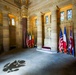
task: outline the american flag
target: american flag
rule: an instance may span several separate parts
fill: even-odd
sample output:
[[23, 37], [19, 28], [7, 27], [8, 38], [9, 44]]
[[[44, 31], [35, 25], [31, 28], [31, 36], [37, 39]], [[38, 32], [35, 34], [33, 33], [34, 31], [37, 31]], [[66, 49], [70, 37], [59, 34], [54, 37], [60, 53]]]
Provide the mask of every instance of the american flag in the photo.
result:
[[59, 40], [59, 51], [62, 52], [63, 52], [63, 37], [62, 30], [60, 28]]
[[74, 55], [74, 41], [73, 36], [72, 27], [70, 25], [70, 35], [68, 47], [68, 52], [73, 55]]

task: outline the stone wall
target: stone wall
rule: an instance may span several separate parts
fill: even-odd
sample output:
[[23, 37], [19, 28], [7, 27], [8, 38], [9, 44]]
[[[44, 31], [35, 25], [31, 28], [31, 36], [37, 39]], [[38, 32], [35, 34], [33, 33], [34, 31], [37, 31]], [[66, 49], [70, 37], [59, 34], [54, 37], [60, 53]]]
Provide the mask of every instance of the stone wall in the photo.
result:
[[[68, 31], [70, 29], [68, 28], [71, 24], [72, 21], [72, 24], [74, 32], [75, 48], [75, 55], [76, 53], [76, 37], [75, 39], [76, 35], [76, 12], [75, 14], [76, 10], [76, 1], [74, 0], [44, 0], [46, 1], [42, 0], [30, 0], [30, 5], [28, 7], [28, 13], [26, 8], [25, 10], [25, 6], [24, 5], [21, 9], [21, 10], [18, 8], [16, 4], [15, 5], [13, 0], [12, 1], [11, 3], [9, 0], [3, 1], [5, 0], [1, 0], [0, 3], [0, 9], [2, 14], [3, 12], [3, 22], [1, 22], [1, 16], [0, 19], [0, 50], [1, 52], [2, 44], [3, 44], [4, 51], [8, 51], [9, 47], [9, 42], [10, 44], [9, 37], [9, 25], [8, 14], [11, 14], [15, 16], [16, 18], [16, 47], [18, 47], [18, 48], [22, 46], [22, 27], [20, 23], [20, 21], [21, 15], [25, 17], [27, 17], [27, 13], [29, 17], [29, 19], [27, 28], [28, 27], [31, 25], [31, 23], [29, 23], [31, 20], [30, 16], [31, 18], [31, 16], [35, 16], [36, 17], [38, 21], [37, 22], [37, 47], [40, 48], [41, 48], [43, 43], [43, 38], [46, 42], [46, 44], [44, 41], [44, 45], [47, 44], [47, 39], [49, 41], [47, 46], [50, 46], [52, 50], [53, 51], [57, 51], [58, 43], [58, 37], [59, 29], [57, 28], [61, 27], [62, 31], [64, 30], [64, 26], [68, 27], [67, 28]], [[59, 22], [58, 18], [59, 19], [60, 19], [57, 14], [57, 10], [60, 9], [61, 9], [61, 11], [59, 11], [59, 14], [62, 10], [63, 7], [67, 7], [68, 5], [72, 5], [73, 15], [73, 16], [72, 20], [68, 21], [67, 20], [68, 19], [64, 19], [66, 20], [64, 22]], [[48, 12], [52, 13], [51, 14], [51, 23], [45, 24], [44, 22], [44, 26], [42, 26], [42, 21], [43, 23], [41, 16], [47, 13]], [[44, 27], [44, 38], [43, 35], [43, 29], [42, 27]], [[49, 34], [49, 30], [51, 30], [51, 34]], [[65, 17], [66, 18], [66, 13], [67, 15], [66, 11], [67, 11], [66, 9], [65, 14], [66, 12]], [[30, 29], [29, 28], [27, 29], [28, 31], [28, 33]], [[48, 28], [48, 33], [47, 31]], [[22, 14], [21, 12], [22, 10]], [[69, 34], [69, 31], [68, 32]], [[51, 39], [48, 39], [49, 38]]]
[[0, 54], [2, 52], [3, 46], [3, 34], [2, 25], [0, 23]]
[[[16, 48], [21, 48], [22, 46], [22, 27], [20, 21], [21, 23], [21, 18], [20, 20], [21, 17], [20, 12], [20, 8], [18, 8], [18, 7], [14, 2], [13, 0], [12, 1], [12, 2], [8, 0], [4, 1], [6, 0], [1, 0], [0, 3], [0, 10], [2, 14], [2, 23], [1, 20], [1, 14], [0, 17], [0, 52], [3, 51], [1, 52], [5, 51], [9, 51], [10, 47], [11, 47], [10, 43], [12, 41], [12, 44], [16, 46]], [[10, 14], [13, 19], [12, 15], [13, 16], [15, 16], [15, 28], [13, 26], [12, 29], [11, 29], [10, 25], [13, 25], [11, 23], [13, 22], [8, 18], [10, 18], [9, 15]], [[12, 40], [10, 41], [10, 36], [11, 36], [13, 40]], [[12, 35], [10, 32], [10, 29], [12, 31]], [[15, 31], [13, 30], [15, 29]], [[15, 36], [15, 40], [14, 38]], [[16, 35], [13, 35], [14, 34]]]
[[[45, 35], [44, 39], [47, 40], [48, 34], [47, 30], [46, 32], [47, 27], [51, 28], [51, 39], [50, 40], [51, 44], [47, 46], [50, 46], [51, 47], [53, 51], [57, 51], [58, 47], [59, 33], [60, 28], [61, 28], [63, 32], [64, 28], [64, 26], [66, 26], [68, 35], [69, 35], [69, 27], [72, 23], [72, 25], [74, 29], [73, 28], [74, 32], [74, 37], [75, 43], [76, 45], [76, 38], [75, 40], [76, 34], [76, 27], [75, 26], [76, 22], [76, 18], [75, 20], [76, 16], [75, 18], [76, 14], [75, 11], [76, 13], [76, 3], [75, 5], [76, 1], [74, 0], [53, 0], [55, 1], [51, 0], [53, 1], [49, 0], [43, 1], [44, 0], [39, 0], [35, 2], [35, 1], [30, 0], [31, 3], [28, 10], [29, 17], [34, 15], [38, 13], [46, 14], [47, 12], [51, 12], [51, 22], [48, 27], [45, 23], [45, 33], [44, 31]], [[71, 9], [72, 7], [73, 13], [73, 17], [69, 22], [67, 19], [67, 12], [66, 8], [64, 9], [66, 14], [65, 15], [65, 21], [64, 22], [60, 22], [60, 15], [59, 16], [57, 15], [60, 14], [60, 11], [61, 13], [60, 9], [64, 7], [67, 7], [67, 9]], [[37, 32], [37, 35], [38, 33], [39, 35], [38, 34], [37, 37], [37, 41], [38, 45], [36, 45], [40, 47], [40, 45], [43, 45], [41, 44], [42, 40], [43, 39], [39, 39], [42, 38], [39, 36], [42, 34], [39, 34], [40, 33], [42, 32]], [[69, 7], [66, 6], [71, 5], [73, 6], [69, 8]], [[58, 12], [56, 11], [59, 10], [58, 14], [55, 12]], [[38, 24], [39, 26], [37, 27], [41, 26], [40, 27], [43, 26]], [[40, 14], [39, 16], [37, 16], [39, 19]], [[40, 28], [39, 28], [40, 30], [41, 31], [42, 31]], [[53, 9], [57, 9], [55, 10]], [[39, 31], [38, 29], [37, 31]], [[39, 40], [41, 41], [38, 41]], [[75, 47], [76, 49], [76, 46]]]
[[2, 24], [2, 12], [0, 10], [0, 53], [2, 53], [3, 45], [3, 30], [2, 27], [3, 29]]
[[74, 42], [75, 46], [74, 44], [75, 48], [75, 57], [76, 55], [76, 0], [72, 0], [73, 8], [73, 20], [74, 28], [73, 26], [74, 30]]

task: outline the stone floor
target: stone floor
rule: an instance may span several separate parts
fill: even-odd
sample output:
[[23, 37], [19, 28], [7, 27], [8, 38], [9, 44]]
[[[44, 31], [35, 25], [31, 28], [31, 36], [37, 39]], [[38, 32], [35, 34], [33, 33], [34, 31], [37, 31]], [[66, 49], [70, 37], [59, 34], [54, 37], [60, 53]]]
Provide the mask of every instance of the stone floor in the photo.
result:
[[[21, 49], [13, 50], [7, 53], [5, 53], [1, 55], [0, 56], [0, 75], [76, 75], [76, 57], [74, 57], [71, 55], [64, 54], [58, 53], [53, 54], [42, 52], [36, 51], [36, 48], [31, 48], [33, 49]], [[16, 60], [25, 60], [26, 62], [25, 61], [25, 66], [21, 67], [20, 67], [18, 71], [15, 71], [7, 73], [7, 70], [5, 73], [3, 70], [4, 65], [8, 64], [6, 63], [10, 63]]]

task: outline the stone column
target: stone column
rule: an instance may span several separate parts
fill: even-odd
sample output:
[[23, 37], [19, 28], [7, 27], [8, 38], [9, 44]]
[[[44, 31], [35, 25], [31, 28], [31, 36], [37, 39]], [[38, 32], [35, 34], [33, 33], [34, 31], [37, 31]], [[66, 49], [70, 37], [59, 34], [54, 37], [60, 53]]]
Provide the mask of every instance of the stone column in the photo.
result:
[[73, 9], [73, 20], [72, 18], [73, 22], [73, 24], [74, 28], [73, 26], [74, 30], [74, 43], [75, 55], [76, 57], [76, 1], [74, 0], [72, 0], [73, 7], [72, 11]]
[[9, 49], [9, 23], [8, 12], [6, 11], [1, 12], [3, 13], [3, 43], [4, 51], [8, 51]]
[[20, 45], [20, 41], [19, 32], [20, 30], [19, 29], [20, 25], [19, 27], [19, 20], [17, 16], [16, 18], [16, 47], [19, 48], [20, 48], [19, 43]]
[[29, 24], [29, 20], [30, 20], [28, 15], [27, 20], [27, 33], [29, 33], [29, 28], [30, 28]]
[[57, 52], [57, 17], [56, 10], [57, 10], [56, 6], [54, 6], [51, 11], [52, 12], [51, 17], [51, 21], [52, 19], [51, 24], [51, 51], [53, 51]]
[[19, 48], [22, 48], [22, 25], [20, 24], [21, 20], [21, 17], [19, 17], [19, 35], [20, 39], [19, 37], [20, 43], [19, 44]]
[[41, 17], [41, 13], [37, 13], [37, 48], [40, 49], [42, 48], [42, 23], [41, 20], [42, 22]]
[[27, 9], [25, 5], [22, 5], [21, 7], [21, 11], [22, 23], [22, 32], [23, 44], [23, 48], [26, 48], [27, 46], [26, 42], [27, 34]]
[[21, 20], [19, 15], [17, 16], [16, 17], [16, 47], [18, 48], [22, 48], [22, 25], [20, 24]]

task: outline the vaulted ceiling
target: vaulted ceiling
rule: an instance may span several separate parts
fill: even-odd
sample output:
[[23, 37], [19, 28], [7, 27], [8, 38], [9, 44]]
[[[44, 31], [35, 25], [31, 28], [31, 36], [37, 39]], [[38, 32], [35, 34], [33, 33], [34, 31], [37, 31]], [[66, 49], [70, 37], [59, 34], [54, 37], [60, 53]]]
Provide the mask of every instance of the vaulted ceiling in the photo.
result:
[[25, 5], [28, 9], [29, 3], [30, 0], [0, 0], [0, 3], [2, 1], [7, 3], [18, 7], [21, 8], [22, 5]]

